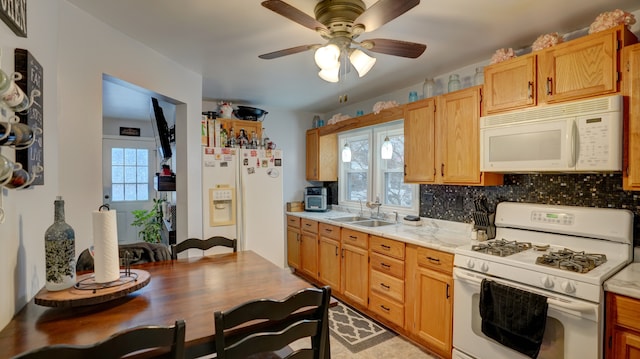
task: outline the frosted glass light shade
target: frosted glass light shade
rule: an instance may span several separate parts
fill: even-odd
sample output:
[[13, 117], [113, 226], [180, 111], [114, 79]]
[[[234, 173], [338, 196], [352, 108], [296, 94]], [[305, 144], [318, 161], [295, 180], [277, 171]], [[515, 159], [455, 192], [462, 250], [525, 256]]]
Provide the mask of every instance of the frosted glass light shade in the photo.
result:
[[368, 55], [359, 49], [354, 49], [351, 53], [349, 57], [351, 63], [357, 71], [360, 78], [367, 74], [374, 65], [376, 63], [376, 59]]
[[389, 136], [386, 136], [383, 143], [381, 147], [381, 158], [384, 159], [391, 159], [392, 157], [393, 151], [393, 147], [388, 137]]
[[318, 48], [315, 53], [314, 58], [317, 65], [322, 69], [331, 69], [335, 67], [339, 67], [340, 50], [338, 46], [334, 44], [328, 44], [328, 45]]
[[344, 162], [351, 162], [351, 157], [352, 155], [351, 150], [348, 144], [349, 143], [345, 143], [344, 147], [343, 147], [341, 155], [343, 163]]
[[339, 66], [334, 69], [321, 69], [318, 74], [319, 77], [328, 82], [330, 82], [334, 83], [339, 81]]

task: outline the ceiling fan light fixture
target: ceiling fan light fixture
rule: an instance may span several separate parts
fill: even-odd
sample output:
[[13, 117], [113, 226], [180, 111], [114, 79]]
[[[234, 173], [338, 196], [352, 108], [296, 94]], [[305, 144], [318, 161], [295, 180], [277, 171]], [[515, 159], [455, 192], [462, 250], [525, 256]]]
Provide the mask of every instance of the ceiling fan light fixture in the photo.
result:
[[339, 66], [336, 67], [331, 69], [321, 69], [318, 74], [319, 77], [325, 81], [335, 83], [339, 81]]
[[337, 45], [331, 43], [327, 45], [319, 48], [318, 48], [315, 53], [314, 57], [315, 61], [319, 68], [324, 70], [331, 69], [339, 67], [340, 49]]
[[365, 76], [369, 71], [376, 63], [376, 59], [368, 55], [362, 51], [358, 49], [352, 49], [349, 58], [351, 63], [357, 71], [360, 77]]

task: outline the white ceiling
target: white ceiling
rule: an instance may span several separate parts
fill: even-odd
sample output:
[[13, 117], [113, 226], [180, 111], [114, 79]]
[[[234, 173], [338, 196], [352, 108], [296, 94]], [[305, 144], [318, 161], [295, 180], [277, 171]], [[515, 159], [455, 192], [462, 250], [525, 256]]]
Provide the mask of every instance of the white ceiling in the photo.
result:
[[[471, 64], [488, 60], [497, 48], [511, 47], [516, 50], [529, 47], [539, 35], [555, 31], [564, 34], [588, 27], [599, 13], [618, 8], [632, 12], [640, 9], [639, 0], [422, 0], [418, 6], [374, 31], [360, 35], [359, 41], [371, 38], [387, 38], [427, 44], [426, 52], [416, 60], [375, 53], [370, 53], [379, 60], [369, 74], [361, 79], [352, 71], [342, 83], [332, 84], [319, 79], [311, 51], [270, 60], [259, 59], [257, 55], [291, 47], [325, 42], [318, 34], [261, 6], [261, 0], [214, 1], [210, 0], [67, 0], [75, 5], [129, 36], [143, 43], [195, 72], [203, 74], [203, 99], [225, 99], [233, 102], [320, 113], [331, 112], [339, 108], [338, 96], [347, 93], [351, 104], [423, 82], [424, 78], [440, 75]], [[316, 0], [284, 0], [291, 5], [312, 16]], [[364, 0], [368, 7], [376, 0]], [[144, 108], [148, 117], [148, 100]], [[104, 108], [107, 112], [110, 107], [106, 102]]]

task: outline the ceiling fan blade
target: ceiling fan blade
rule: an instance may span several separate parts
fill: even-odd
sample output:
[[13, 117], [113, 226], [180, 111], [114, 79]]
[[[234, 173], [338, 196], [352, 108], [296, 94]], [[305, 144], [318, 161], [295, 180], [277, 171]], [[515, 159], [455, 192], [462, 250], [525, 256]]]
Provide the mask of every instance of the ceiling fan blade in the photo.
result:
[[323, 46], [318, 44], [312, 45], [303, 45], [286, 49], [281, 50], [268, 53], [257, 56], [262, 59], [273, 59], [285, 56], [302, 52]]
[[264, 7], [269, 9], [297, 23], [310, 29], [315, 31], [319, 28], [327, 30], [326, 26], [319, 22], [314, 18], [294, 7], [282, 1], [278, 0], [268, 0], [261, 3]]
[[425, 51], [427, 46], [423, 44], [403, 41], [399, 40], [383, 39], [369, 39], [361, 42], [360, 46], [373, 52], [386, 54], [410, 58], [417, 58]]
[[374, 4], [363, 12], [354, 22], [354, 24], [360, 24], [364, 25], [366, 33], [372, 31], [401, 15], [419, 4], [421, 0], [379, 0]]

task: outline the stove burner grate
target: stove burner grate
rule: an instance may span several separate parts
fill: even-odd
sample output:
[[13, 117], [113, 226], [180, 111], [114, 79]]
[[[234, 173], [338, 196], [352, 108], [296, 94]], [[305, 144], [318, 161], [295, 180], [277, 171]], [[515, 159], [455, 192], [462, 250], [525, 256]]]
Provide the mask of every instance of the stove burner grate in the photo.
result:
[[476, 245], [472, 245], [472, 251], [494, 255], [504, 257], [530, 249], [532, 247], [531, 243], [527, 242], [508, 241], [504, 239], [490, 241], [482, 243]]
[[606, 262], [606, 255], [602, 254], [586, 253], [583, 251], [574, 251], [566, 248], [557, 251], [553, 251], [547, 254], [544, 254], [536, 259], [536, 264], [544, 265], [570, 271], [581, 273], [586, 273], [600, 265]]

